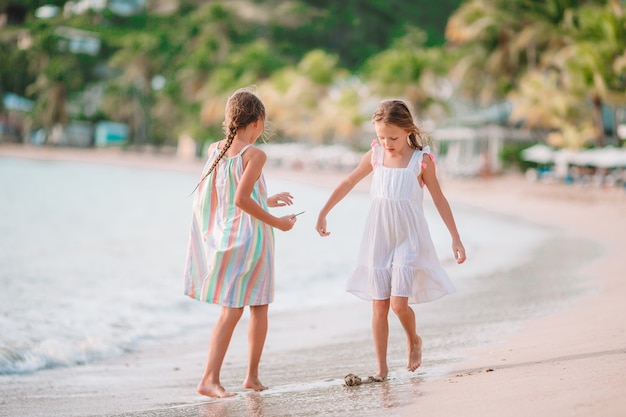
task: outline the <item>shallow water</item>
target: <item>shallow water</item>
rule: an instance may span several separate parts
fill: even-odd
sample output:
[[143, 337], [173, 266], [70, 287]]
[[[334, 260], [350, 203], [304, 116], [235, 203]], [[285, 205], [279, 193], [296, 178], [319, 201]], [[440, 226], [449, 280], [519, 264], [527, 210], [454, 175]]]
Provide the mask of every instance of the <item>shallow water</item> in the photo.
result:
[[[120, 167], [0, 158], [0, 374], [30, 373], [49, 368], [71, 366], [122, 355], [145, 343], [180, 334], [198, 324], [198, 317], [219, 312], [182, 295], [182, 279], [191, 206], [190, 191], [194, 188], [197, 175]], [[453, 263], [448, 232], [428, 201], [425, 207], [436, 249], [460, 292], [435, 303], [415, 307], [421, 331], [433, 347], [430, 360], [443, 369], [461, 349], [484, 341], [517, 320], [555, 308], [554, 299], [566, 300], [578, 294], [571, 277], [559, 262], [565, 256], [582, 262], [595, 251], [587, 242], [564, 241], [557, 232], [513, 219], [454, 204], [453, 196], [449, 196], [470, 260], [460, 268]], [[276, 299], [272, 306], [272, 315], [309, 308], [362, 302], [343, 291], [345, 278], [354, 264], [369, 199], [367, 193], [352, 192], [328, 217], [331, 237], [322, 239], [313, 231], [317, 213], [331, 191], [325, 188], [267, 177], [270, 192], [289, 191], [295, 196], [295, 207], [274, 210], [276, 214], [304, 211], [292, 232], [276, 232]], [[260, 406], [254, 395], [227, 403], [226, 407], [266, 407], [265, 415], [282, 415], [271, 412], [273, 401], [280, 403], [283, 389], [296, 396], [288, 386], [260, 395]], [[305, 396], [307, 402], [338, 388], [335, 383], [326, 384], [322, 371]], [[347, 393], [357, 408], [362, 395], [385, 397], [383, 385]], [[396, 377], [407, 390], [417, 389], [420, 379]], [[397, 346], [404, 346], [401, 332], [396, 332]], [[326, 415], [335, 415], [330, 402]]]

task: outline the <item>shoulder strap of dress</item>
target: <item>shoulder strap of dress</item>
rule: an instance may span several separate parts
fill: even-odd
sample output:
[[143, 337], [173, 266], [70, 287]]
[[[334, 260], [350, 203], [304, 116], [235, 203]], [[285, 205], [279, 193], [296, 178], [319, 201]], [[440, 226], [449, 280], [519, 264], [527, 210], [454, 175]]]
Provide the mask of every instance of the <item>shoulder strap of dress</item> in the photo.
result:
[[412, 157], [411, 164], [415, 164], [414, 169], [418, 175], [425, 166], [425, 163], [423, 162], [424, 156], [429, 156], [434, 162], [434, 155], [432, 154], [429, 146], [425, 146], [420, 150], [416, 150], [415, 152], [417, 156]]
[[371, 148], [372, 152], [370, 160], [372, 167], [375, 168], [379, 166], [382, 166], [383, 160], [382, 161], [384, 153], [380, 151], [382, 149], [377, 140], [375, 139], [374, 139], [371, 144]]
[[206, 151], [208, 156], [210, 156], [212, 152], [216, 151], [214, 150], [219, 150], [219, 145], [218, 147], [219, 141], [217, 141], [212, 143], [211, 143]]
[[252, 144], [249, 144], [245, 146], [238, 152], [237, 156], [239, 156], [243, 154], [248, 148], [252, 146]]

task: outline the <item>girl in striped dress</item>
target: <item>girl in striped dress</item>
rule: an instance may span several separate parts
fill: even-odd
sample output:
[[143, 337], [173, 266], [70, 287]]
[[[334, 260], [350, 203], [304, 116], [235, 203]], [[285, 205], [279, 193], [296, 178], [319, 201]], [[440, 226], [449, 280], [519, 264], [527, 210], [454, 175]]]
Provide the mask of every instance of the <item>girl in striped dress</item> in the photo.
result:
[[348, 280], [347, 291], [373, 303], [372, 329], [378, 365], [377, 373], [370, 379], [383, 382], [388, 376], [387, 354], [388, 328], [388, 315], [390, 307], [399, 319], [407, 336], [408, 370], [415, 371], [421, 364], [422, 341], [417, 332], [414, 312], [408, 304], [429, 302], [455, 291], [454, 285], [439, 263], [426, 221], [423, 209], [423, 187], [427, 187], [435, 205], [452, 238], [452, 251], [458, 264], [465, 262], [466, 256], [449, 204], [439, 185], [435, 172], [435, 165], [429, 148], [421, 143], [422, 136], [414, 121], [407, 105], [402, 100], [385, 100], [379, 105], [372, 118], [377, 138], [358, 166], [336, 188], [319, 214], [316, 229], [321, 236], [328, 236], [326, 217], [333, 207], [347, 195], [358, 182], [373, 172], [371, 191], [372, 200], [362, 240], [357, 266]]
[[274, 242], [273, 227], [287, 232], [295, 225], [296, 215], [276, 217], [269, 213], [268, 207], [292, 205], [293, 196], [285, 191], [268, 198], [262, 169], [266, 160], [264, 152], [252, 146], [265, 130], [265, 106], [250, 88], [236, 91], [229, 99], [226, 106], [224, 127], [226, 138], [211, 145], [208, 150], [209, 156], [194, 197], [192, 219], [185, 274], [185, 294], [197, 300], [222, 305], [221, 313], [211, 335], [206, 366], [197, 390], [200, 394], [212, 397], [228, 397], [236, 394], [226, 391], [220, 382], [220, 370], [235, 327], [241, 317], [245, 306], [250, 306], [248, 369], [242, 387], [259, 391], [267, 388], [259, 381], [258, 368], [267, 332], [268, 304], [274, 300]]

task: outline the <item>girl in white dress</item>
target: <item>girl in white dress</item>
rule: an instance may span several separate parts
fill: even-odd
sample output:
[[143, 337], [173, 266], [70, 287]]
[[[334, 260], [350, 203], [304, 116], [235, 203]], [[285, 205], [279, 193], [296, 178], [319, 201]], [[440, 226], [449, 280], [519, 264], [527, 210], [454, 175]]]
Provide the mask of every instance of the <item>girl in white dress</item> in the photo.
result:
[[415, 371], [421, 364], [422, 341], [417, 332], [414, 312], [408, 304], [429, 302], [456, 291], [454, 286], [438, 260], [423, 211], [423, 186], [427, 187], [435, 205], [452, 238], [452, 250], [457, 263], [462, 264], [466, 259], [465, 250], [460, 238], [450, 206], [441, 189], [436, 176], [435, 165], [430, 149], [421, 143], [422, 136], [407, 105], [402, 100], [385, 100], [379, 105], [372, 118], [378, 139], [373, 141], [371, 149], [363, 157], [360, 163], [335, 189], [319, 213], [316, 229], [321, 236], [328, 236], [326, 217], [334, 206], [340, 202], [362, 179], [373, 172], [371, 191], [372, 201], [362, 240], [357, 267], [348, 279], [347, 290], [361, 298], [373, 302], [372, 328], [378, 366], [377, 372], [372, 379], [383, 382], [387, 377], [388, 314], [390, 307], [398, 317], [406, 333], [408, 349], [408, 371]]

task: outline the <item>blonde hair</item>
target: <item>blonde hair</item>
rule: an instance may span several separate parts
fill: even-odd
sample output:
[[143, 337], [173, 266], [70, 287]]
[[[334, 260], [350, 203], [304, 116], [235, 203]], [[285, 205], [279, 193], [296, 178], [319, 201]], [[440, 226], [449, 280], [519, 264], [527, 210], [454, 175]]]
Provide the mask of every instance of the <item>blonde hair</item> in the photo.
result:
[[225, 119], [222, 125], [224, 134], [226, 135], [226, 141], [222, 149], [207, 172], [202, 178], [194, 190], [198, 187], [215, 168], [231, 146], [236, 135], [239, 130], [260, 119], [265, 121], [266, 113], [265, 108], [262, 102], [256, 94], [256, 89], [253, 87], [246, 87], [238, 90], [230, 96], [226, 103], [225, 112]]
[[424, 146], [430, 144], [430, 139], [417, 126], [408, 105], [404, 101], [396, 99], [389, 99], [381, 102], [375, 111], [372, 117], [372, 122], [381, 122], [390, 125], [396, 126], [409, 132], [408, 142], [411, 147], [415, 149], [422, 150]]

